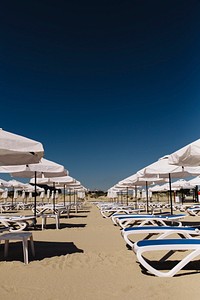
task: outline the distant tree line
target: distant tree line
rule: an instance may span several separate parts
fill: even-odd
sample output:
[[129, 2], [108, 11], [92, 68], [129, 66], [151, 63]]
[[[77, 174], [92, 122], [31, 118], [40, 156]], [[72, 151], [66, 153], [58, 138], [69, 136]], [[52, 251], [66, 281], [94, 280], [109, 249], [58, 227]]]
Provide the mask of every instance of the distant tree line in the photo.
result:
[[96, 198], [104, 196], [108, 195], [107, 194], [107, 192], [100, 190], [95, 190], [93, 191], [89, 191], [88, 194], [91, 198]]

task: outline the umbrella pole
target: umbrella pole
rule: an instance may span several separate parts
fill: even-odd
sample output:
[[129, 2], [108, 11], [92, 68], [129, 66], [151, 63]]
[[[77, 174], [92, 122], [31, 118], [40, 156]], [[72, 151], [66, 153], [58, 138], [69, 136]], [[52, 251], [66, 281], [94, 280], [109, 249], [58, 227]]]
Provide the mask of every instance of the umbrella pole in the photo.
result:
[[170, 191], [169, 189], [170, 203], [171, 211], [171, 215], [173, 215], [173, 209], [172, 196], [171, 182], [171, 176], [169, 172], [169, 185]]
[[34, 203], [34, 218], [35, 216], [34, 222], [34, 226], [35, 226], [37, 222], [36, 215], [36, 209], [37, 203], [36, 194], [37, 190], [36, 189], [37, 177], [37, 173], [36, 170], [34, 176], [35, 174], [35, 188]]
[[54, 193], [53, 196], [53, 211], [55, 214], [55, 182], [53, 182]]
[[181, 190], [181, 194], [182, 206], [184, 202], [184, 197], [183, 188]]
[[71, 189], [69, 189], [69, 200], [71, 206]]
[[138, 207], [137, 194], [137, 186], [135, 186], [135, 206], [136, 210]]
[[14, 187], [13, 187], [12, 200], [12, 208], [13, 210], [14, 197]]
[[65, 205], [65, 183], [64, 186], [64, 192], [63, 190], [64, 194], [64, 207]]
[[128, 186], [127, 189], [127, 195], [126, 204], [128, 207]]
[[149, 201], [148, 196], [148, 184], [146, 180], [146, 195], [147, 209], [147, 213], [149, 213], [149, 204], [148, 201], [149, 203], [148, 199]]

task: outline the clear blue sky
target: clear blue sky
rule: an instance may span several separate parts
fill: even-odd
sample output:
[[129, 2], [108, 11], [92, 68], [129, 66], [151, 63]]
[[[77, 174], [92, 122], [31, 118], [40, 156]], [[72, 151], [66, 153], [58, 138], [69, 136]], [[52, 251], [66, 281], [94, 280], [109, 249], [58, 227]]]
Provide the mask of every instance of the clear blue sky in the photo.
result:
[[23, 0], [15, 1], [2, 1], [0, 8], [0, 84], [1, 110], [1, 127], [6, 130], [41, 141], [44, 145], [46, 158], [62, 164], [69, 170], [70, 175], [81, 181], [83, 185], [90, 189], [107, 189], [119, 181], [132, 174], [166, 154], [170, 153], [200, 137], [200, 38], [200, 0], [153, 0], [109, 1]]

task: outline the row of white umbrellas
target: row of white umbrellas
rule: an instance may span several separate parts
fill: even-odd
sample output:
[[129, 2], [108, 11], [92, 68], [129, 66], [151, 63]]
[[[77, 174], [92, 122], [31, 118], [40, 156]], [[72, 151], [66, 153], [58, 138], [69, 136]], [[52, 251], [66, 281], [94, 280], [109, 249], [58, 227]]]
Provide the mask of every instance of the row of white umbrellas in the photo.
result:
[[[51, 161], [43, 158], [44, 152], [43, 145], [39, 142], [5, 131], [2, 129], [0, 129], [0, 173], [8, 173], [12, 175], [10, 176], [17, 177], [30, 178], [36, 176], [37, 178], [41, 177], [44, 178], [66, 176], [70, 173], [61, 165]], [[68, 184], [69, 182], [69, 178], [64, 178], [63, 183], [65, 179]]]
[[[164, 156], [157, 161], [142, 169], [130, 176], [119, 182], [113, 187], [110, 189], [121, 189], [125, 187], [130, 187], [146, 185], [150, 182], [166, 181], [167, 178], [169, 182], [168, 184], [170, 192], [171, 212], [173, 214], [172, 205], [172, 198], [171, 194], [172, 186], [171, 178], [177, 178], [193, 176], [200, 174], [200, 139], [192, 143], [169, 155]], [[192, 182], [194, 183], [197, 178]], [[147, 198], [148, 201], [148, 195]]]
[[[0, 129], [0, 173], [8, 173], [12, 176], [26, 178], [30, 178], [34, 177], [35, 193], [37, 188], [36, 186], [38, 178], [44, 179], [46, 176], [46, 180], [51, 177], [66, 177], [70, 174], [64, 167], [64, 166], [43, 158], [44, 152], [43, 146], [41, 143]], [[79, 181], [77, 185], [79, 188], [83, 188]], [[35, 207], [36, 205], [36, 195], [35, 197]], [[55, 185], [55, 180], [53, 181]]]

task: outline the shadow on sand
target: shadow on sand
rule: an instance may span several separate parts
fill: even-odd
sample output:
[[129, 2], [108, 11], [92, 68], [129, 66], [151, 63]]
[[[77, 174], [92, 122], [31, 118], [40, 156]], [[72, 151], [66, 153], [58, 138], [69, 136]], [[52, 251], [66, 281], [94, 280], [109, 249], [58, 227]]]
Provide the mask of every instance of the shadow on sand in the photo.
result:
[[[193, 274], [200, 273], [200, 262], [199, 260], [196, 260], [189, 262], [186, 266], [179, 271], [174, 277], [179, 277]], [[160, 271], [170, 270], [180, 261], [178, 260], [174, 260], [162, 261], [152, 261], [154, 260], [149, 261], [148, 259], [145, 260], [154, 268]], [[150, 273], [140, 264], [141, 270], [142, 268], [142, 273], [149, 276], [156, 276]], [[187, 272], [184, 272], [185, 271]]]
[[[85, 252], [81, 249], [77, 248], [75, 244], [72, 242], [52, 242], [34, 241], [35, 253], [35, 257], [33, 257], [31, 252], [30, 245], [29, 246], [29, 262], [31, 261], [42, 260], [46, 258], [52, 258], [58, 256], [76, 253], [81, 253]], [[23, 256], [22, 243], [20, 242], [12, 243], [12, 241], [9, 245], [8, 257], [4, 259], [3, 250], [4, 252], [4, 247], [3, 243], [0, 247], [0, 261], [19, 261], [24, 262]]]
[[[59, 231], [60, 229], [71, 228], [82, 228], [86, 227], [86, 224], [81, 224], [83, 223], [79, 224], [65, 223], [60, 223], [60, 226]], [[50, 229], [55, 229], [55, 224], [46, 224], [45, 230]], [[41, 227], [40, 228], [41, 230]]]

